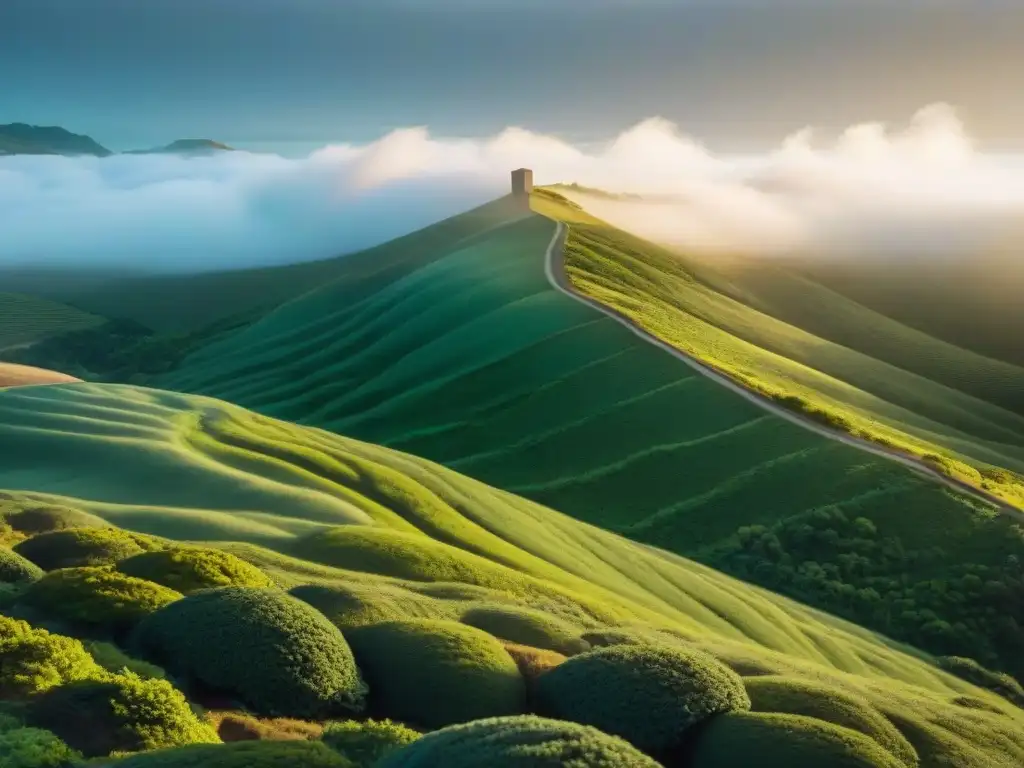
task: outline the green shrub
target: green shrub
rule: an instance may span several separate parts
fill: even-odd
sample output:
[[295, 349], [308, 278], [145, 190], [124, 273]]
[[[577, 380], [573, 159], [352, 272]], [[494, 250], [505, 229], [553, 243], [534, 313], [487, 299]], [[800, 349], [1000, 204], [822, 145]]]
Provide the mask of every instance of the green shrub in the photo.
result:
[[189, 594], [201, 589], [225, 586], [272, 587], [274, 583], [264, 573], [254, 566], [229, 553], [213, 549], [193, 548], [173, 548], [139, 554], [120, 561], [116, 567], [122, 573], [163, 585], [184, 594]]
[[0, 546], [0, 582], [11, 583], [28, 582], [37, 580], [44, 574], [43, 570], [26, 558], [10, 549]]
[[369, 685], [373, 710], [385, 716], [431, 728], [492, 716], [522, 713], [526, 706], [525, 683], [515, 663], [497, 639], [480, 630], [451, 621], [421, 620], [385, 623], [353, 629], [347, 635]]
[[321, 742], [313, 741], [243, 741], [230, 744], [182, 747], [134, 755], [110, 764], [112, 768], [356, 768], [351, 762]]
[[712, 715], [724, 712], [749, 709], [750, 703], [741, 678], [714, 658], [702, 652], [667, 646], [618, 645], [593, 650], [571, 658], [539, 678], [536, 690], [538, 710], [544, 715], [594, 726], [607, 733], [621, 736], [645, 752], [656, 754], [671, 749], [681, 741], [686, 730]]
[[122, 673], [126, 670], [143, 678], [152, 679], [164, 679], [166, 675], [163, 669], [148, 662], [130, 656], [117, 646], [108, 642], [92, 640], [83, 640], [83, 645], [96, 662], [107, 671], [116, 674]]
[[45, 630], [33, 628], [25, 622], [0, 615], [0, 698], [11, 698], [35, 694], [64, 683], [99, 677], [105, 674], [78, 640], [50, 633]]
[[31, 725], [49, 729], [87, 757], [104, 756], [114, 752], [131, 752], [197, 743], [217, 743], [219, 739], [211, 726], [199, 720], [182, 693], [165, 680], [145, 680], [130, 673], [99, 680], [75, 682], [53, 688], [33, 700], [29, 708], [28, 719]]
[[51, 732], [34, 728], [19, 728], [0, 732], [0, 765], [4, 768], [66, 768], [77, 762], [82, 757]]
[[386, 720], [348, 721], [330, 723], [324, 728], [322, 741], [358, 766], [369, 768], [391, 753], [415, 741], [421, 737], [420, 733], [401, 724]]
[[503, 640], [556, 652], [569, 656], [588, 650], [591, 644], [579, 637], [580, 628], [540, 611], [524, 608], [500, 605], [471, 607], [461, 617], [462, 623], [475, 627]]
[[793, 768], [903, 768], [902, 763], [871, 739], [858, 732], [816, 719], [799, 715], [732, 712], [712, 718], [698, 733], [689, 763], [692, 768]]
[[46, 571], [67, 568], [111, 564], [141, 552], [161, 548], [159, 541], [152, 537], [132, 533], [114, 528], [74, 528], [40, 534], [21, 542], [13, 549]]
[[57, 505], [40, 505], [26, 507], [7, 515], [5, 519], [12, 529], [29, 536], [72, 528], [102, 528], [110, 526], [100, 518], [75, 508]]
[[1006, 673], [994, 672], [982, 666], [972, 659], [952, 656], [938, 657], [939, 666], [946, 671], [980, 687], [991, 691], [1005, 698], [1020, 707], [1024, 707], [1024, 687], [1015, 679]]
[[125, 630], [160, 608], [183, 597], [180, 593], [149, 581], [132, 577], [105, 567], [64, 568], [50, 572], [28, 589], [23, 598], [25, 603], [49, 616], [77, 625], [99, 627], [116, 631]]
[[873, 739], [889, 752], [908, 766], [916, 766], [918, 761], [916, 752], [895, 726], [865, 700], [830, 687], [798, 680], [774, 676], [765, 676], [744, 680], [746, 689], [751, 701], [751, 709], [756, 712], [784, 713], [809, 716], [857, 731]]
[[314, 608], [288, 595], [274, 590], [239, 587], [226, 587], [199, 592], [170, 604], [145, 619], [138, 627], [135, 640], [145, 655], [174, 673], [207, 687], [235, 695], [258, 714], [316, 718], [363, 710], [366, 691], [348, 645], [339, 630]]
[[412, 744], [391, 754], [379, 764], [380, 768], [534, 768], [659, 768], [656, 762], [621, 739], [604, 733], [592, 727], [531, 716], [514, 716], [487, 719], [449, 727], [426, 735]]
[[449, 618], [436, 600], [396, 588], [392, 589], [382, 584], [367, 588], [354, 585], [304, 585], [290, 589], [289, 593], [318, 609], [333, 623], [344, 631], [351, 628], [390, 621], [423, 618]]

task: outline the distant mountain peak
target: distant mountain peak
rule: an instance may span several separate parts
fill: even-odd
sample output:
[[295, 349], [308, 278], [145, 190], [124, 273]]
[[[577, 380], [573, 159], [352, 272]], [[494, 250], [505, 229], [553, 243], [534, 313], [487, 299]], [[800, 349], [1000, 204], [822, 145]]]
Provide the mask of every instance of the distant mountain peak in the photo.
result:
[[179, 139], [162, 147], [145, 150], [134, 150], [126, 154], [170, 154], [193, 155], [204, 155], [227, 151], [234, 151], [234, 148], [222, 143], [208, 139]]
[[108, 156], [113, 153], [88, 136], [76, 134], [57, 126], [38, 126], [22, 123], [0, 124], [0, 155], [30, 154], [35, 155], [88, 155], [100, 157]]

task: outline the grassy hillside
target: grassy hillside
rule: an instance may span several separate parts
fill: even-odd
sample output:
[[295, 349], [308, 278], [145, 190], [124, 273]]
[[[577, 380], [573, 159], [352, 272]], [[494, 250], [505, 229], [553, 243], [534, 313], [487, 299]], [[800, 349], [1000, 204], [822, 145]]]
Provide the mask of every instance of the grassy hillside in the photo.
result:
[[786, 404], [814, 413], [829, 424], [919, 456], [931, 456], [942, 470], [1024, 507], [1024, 367], [978, 354], [902, 324], [805, 277], [792, 267], [760, 263], [738, 257], [704, 260], [671, 252], [610, 227], [548, 197], [549, 213], [572, 221], [566, 267], [574, 288], [629, 316], [649, 331], [748, 386]]
[[[0, 511], [15, 551], [55, 571], [33, 585], [8, 588], [2, 609], [63, 634], [119, 644], [131, 654], [148, 654], [149, 642], [187, 632], [191, 649], [162, 656], [176, 686], [208, 702], [200, 682], [218, 674], [220, 703], [240, 697], [252, 730], [285, 727], [253, 719], [262, 713], [310, 719], [299, 699], [281, 698], [292, 677], [271, 689], [250, 689], [252, 659], [245, 675], [232, 677], [231, 664], [203, 665], [232, 646], [231, 617], [201, 613], [212, 599], [251, 622], [289, 615], [291, 631], [328, 631], [275, 590], [203, 593], [187, 598], [147, 580], [167, 580], [159, 563], [188, 562], [159, 555], [178, 541], [202, 542], [254, 564], [276, 584], [323, 611], [348, 640], [369, 690], [369, 711], [427, 729], [478, 718], [486, 711], [539, 712], [602, 727], [656, 756], [663, 765], [690, 768], [715, 765], [716, 740], [699, 729], [667, 732], [617, 716], [610, 720], [587, 690], [622, 660], [657, 656], [661, 671], [704, 664], [701, 680], [739, 688], [731, 695], [689, 687], [686, 722], [735, 708], [788, 716], [722, 714], [721, 728], [756, 728], [747, 737], [768, 745], [793, 766], [807, 748], [827, 765], [854, 750], [861, 766], [1016, 766], [1024, 757], [1024, 714], [1005, 700], [939, 670], [929, 661], [871, 633], [662, 551], [621, 538], [421, 459], [330, 433], [280, 422], [210, 399], [115, 385], [69, 385], [0, 391]], [[159, 710], [147, 709], [144, 749], [215, 740], [200, 723], [155, 729], [161, 718], [182, 718], [165, 689], [119, 676], [110, 680], [83, 658], [66, 681], [0, 683], [15, 717], [55, 731], [75, 748], [100, 758], [137, 731], [120, 724], [109, 741], [98, 738], [107, 721], [93, 716], [89, 738], [56, 713], [73, 702], [79, 715], [111, 695], [133, 701], [141, 684], [170, 699]], [[632, 701], [638, 712], [662, 695], [668, 707], [679, 706], [670, 681], [633, 674], [617, 680], [611, 707]], [[518, 675], [502, 647], [535, 675], [538, 698], [504, 699]], [[264, 668], [282, 670], [278, 651], [246, 634], [244, 654], [261, 653]], [[235, 566], [213, 583], [258, 584], [261, 576]], [[92, 610], [77, 613], [47, 596], [64, 594], [95, 602]], [[153, 765], [198, 765], [196, 746]], [[499, 728], [510, 739], [526, 722], [515, 719], [476, 727]], [[587, 649], [624, 642], [641, 644], [629, 651], [582, 653]], [[124, 632], [124, 621], [139, 622], [136, 646]], [[416, 691], [445, 689], [444, 706]], [[344, 751], [345, 730], [324, 739]], [[399, 680], [385, 673], [398, 662], [408, 665]], [[127, 531], [88, 532], [105, 521]], [[575, 656], [557, 676], [562, 655], [543, 646]], [[44, 532], [68, 524], [79, 526], [58, 534]], [[672, 716], [661, 728], [683, 728]], [[181, 580], [163, 582], [188, 592]]]
[[[59, 273], [0, 272], [0, 282], [28, 294], [70, 304], [105, 317], [136, 322], [161, 333], [178, 334], [194, 332], [230, 318], [261, 315], [290, 300], [325, 284], [347, 272], [347, 255], [335, 258], [284, 266], [186, 275], [139, 276], [113, 274], [102, 277], [65, 270]], [[491, 205], [475, 209], [432, 226], [427, 232], [402, 237], [365, 252], [368, 259], [395, 260], [414, 259], [423, 247], [450, 251], [462, 240], [507, 218], [509, 208]]]
[[[455, 248], [432, 245], [428, 229], [393, 254], [385, 247], [350, 257], [336, 280], [188, 357], [180, 369], [157, 380], [167, 388], [212, 395], [275, 417], [318, 427], [419, 455], [604, 528], [716, 566], [941, 653], [961, 653], [1021, 674], [1021, 616], [1004, 591], [995, 603], [974, 597], [975, 578], [1014, 585], [1024, 545], [1014, 522], [899, 465], [824, 438], [771, 415], [701, 376], [614, 322], [551, 288], [543, 273], [543, 255], [556, 227], [539, 215], [489, 230]], [[863, 554], [875, 550], [877, 555], [866, 568]]]
[[0, 292], [0, 354], [11, 348], [34, 343], [51, 336], [95, 326], [103, 322], [102, 318], [64, 304], [36, 297], [12, 293]]
[[26, 366], [0, 362], [0, 388], [31, 385], [61, 383], [70, 383], [78, 380], [74, 377], [54, 371]]

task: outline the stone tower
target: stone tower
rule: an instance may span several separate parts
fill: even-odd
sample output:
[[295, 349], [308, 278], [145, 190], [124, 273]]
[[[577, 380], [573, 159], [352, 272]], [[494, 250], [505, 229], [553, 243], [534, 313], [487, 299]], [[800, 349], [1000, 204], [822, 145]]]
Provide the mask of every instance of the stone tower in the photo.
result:
[[512, 171], [512, 193], [515, 198], [522, 201], [524, 204], [528, 204], [529, 196], [533, 188], [533, 170], [524, 168]]

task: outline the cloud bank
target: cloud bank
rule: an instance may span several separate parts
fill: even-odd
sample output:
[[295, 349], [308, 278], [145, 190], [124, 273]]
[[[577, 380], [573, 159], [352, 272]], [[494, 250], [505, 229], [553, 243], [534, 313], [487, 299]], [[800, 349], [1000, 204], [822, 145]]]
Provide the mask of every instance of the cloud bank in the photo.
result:
[[644, 201], [617, 201], [587, 196], [579, 198], [592, 213], [651, 239], [706, 253], [854, 255], [858, 257], [957, 256], [1015, 241], [1024, 217], [1024, 158], [987, 155], [976, 150], [952, 108], [939, 104], [922, 109], [901, 129], [866, 122], [821, 142], [809, 128], [786, 138], [777, 149], [757, 155], [716, 154], [662, 119], [648, 119], [601, 146], [577, 147], [555, 138], [512, 127], [489, 139], [434, 139], [425, 128], [402, 129], [369, 144], [328, 146], [302, 159], [238, 152], [195, 158], [153, 155], [102, 158], [0, 157], [0, 266], [127, 266], [144, 270], [187, 271], [286, 263], [326, 257], [371, 246], [506, 193], [510, 168], [531, 166], [539, 184], [571, 183], [646, 196]]

